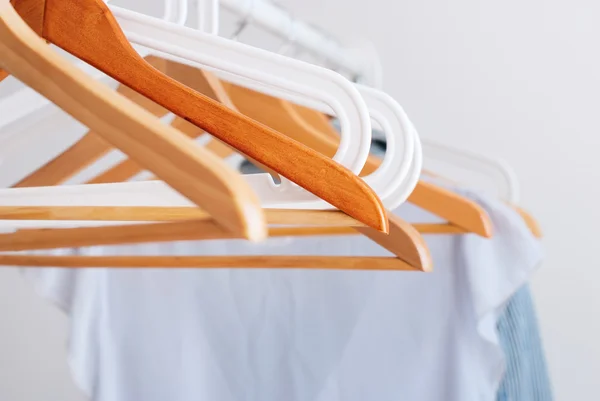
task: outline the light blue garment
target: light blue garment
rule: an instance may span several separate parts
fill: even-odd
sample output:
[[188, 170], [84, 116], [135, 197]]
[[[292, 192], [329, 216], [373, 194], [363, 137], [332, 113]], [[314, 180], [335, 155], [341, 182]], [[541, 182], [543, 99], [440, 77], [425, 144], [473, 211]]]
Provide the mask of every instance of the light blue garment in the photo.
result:
[[498, 392], [497, 401], [552, 401], [553, 397], [545, 358], [541, 341], [536, 313], [528, 285], [525, 285], [511, 298], [499, 319], [497, 325], [500, 342], [506, 356], [506, 371]]

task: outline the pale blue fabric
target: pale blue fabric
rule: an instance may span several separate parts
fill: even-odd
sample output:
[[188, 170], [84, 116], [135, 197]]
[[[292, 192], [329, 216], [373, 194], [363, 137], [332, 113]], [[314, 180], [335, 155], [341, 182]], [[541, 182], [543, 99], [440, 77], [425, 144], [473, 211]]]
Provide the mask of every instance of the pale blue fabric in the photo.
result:
[[500, 342], [506, 356], [506, 371], [498, 392], [497, 401], [549, 401], [553, 400], [552, 390], [540, 335], [538, 323], [534, 305], [532, 299], [529, 286], [525, 285], [511, 298], [499, 319], [497, 325]]

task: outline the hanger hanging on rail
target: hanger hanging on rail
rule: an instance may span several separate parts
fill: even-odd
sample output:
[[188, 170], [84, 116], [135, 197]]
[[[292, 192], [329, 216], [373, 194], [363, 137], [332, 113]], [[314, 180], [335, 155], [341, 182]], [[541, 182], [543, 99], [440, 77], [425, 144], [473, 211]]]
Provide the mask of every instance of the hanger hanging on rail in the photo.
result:
[[386, 214], [377, 196], [358, 178], [337, 164], [302, 145], [256, 122], [217, 103], [169, 78], [152, 67], [139, 56], [124, 37], [106, 5], [99, 0], [13, 0], [13, 4], [22, 17], [39, 35], [69, 52], [173, 112], [272, 169], [350, 215], [381, 231], [387, 231]]
[[217, 222], [225, 228], [245, 238], [258, 240], [266, 236], [266, 226], [261, 206], [252, 191], [240, 176], [200, 148], [182, 134], [159, 123], [147, 112], [90, 78], [52, 51], [23, 21], [7, 0], [0, 0], [0, 66], [55, 103], [64, 110], [96, 131], [106, 140], [157, 175], [176, 190], [215, 216]]

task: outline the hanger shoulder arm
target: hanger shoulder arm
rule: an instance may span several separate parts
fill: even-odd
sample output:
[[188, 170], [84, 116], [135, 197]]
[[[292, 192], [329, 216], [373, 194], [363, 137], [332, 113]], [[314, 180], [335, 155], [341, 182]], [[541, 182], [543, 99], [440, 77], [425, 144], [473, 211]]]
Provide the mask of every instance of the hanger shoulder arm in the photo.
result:
[[453, 192], [424, 181], [419, 182], [409, 197], [408, 201], [434, 214], [447, 220], [451, 223], [470, 232], [474, 233], [487, 238], [492, 237], [492, 224], [491, 219], [484, 209], [479, 205], [473, 201], [457, 194]]
[[358, 232], [366, 236], [404, 261], [418, 270], [429, 272], [433, 267], [432, 259], [427, 246], [421, 234], [412, 226], [397, 216], [389, 213], [390, 230], [388, 235], [376, 231], [369, 227], [354, 227]]
[[105, 268], [192, 268], [196, 269], [209, 268], [241, 268], [304, 269], [399, 271], [413, 271], [417, 269], [396, 258], [386, 257], [350, 257], [328, 256], [185, 256], [65, 256], [2, 254], [0, 258], [0, 266], [32, 266], [41, 268], [45, 267], [92, 268], [98, 267]]
[[205, 209], [227, 228], [246, 237], [258, 239], [266, 237], [266, 223], [258, 200], [241, 176], [229, 168], [213, 155], [203, 150], [178, 131], [157, 122], [153, 116], [133, 103], [92, 79], [53, 52], [44, 42], [29, 29], [12, 7], [0, 5], [0, 66], [49, 99], [142, 165], [150, 170], [180, 193]]

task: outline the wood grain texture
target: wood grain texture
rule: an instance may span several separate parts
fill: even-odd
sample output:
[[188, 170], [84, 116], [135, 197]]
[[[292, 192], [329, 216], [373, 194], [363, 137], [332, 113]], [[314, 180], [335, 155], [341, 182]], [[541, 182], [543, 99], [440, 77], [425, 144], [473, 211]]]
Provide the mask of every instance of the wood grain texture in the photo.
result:
[[[231, 110], [235, 111], [239, 111], [230, 98], [222, 82], [217, 76], [212, 73], [195, 68], [185, 64], [165, 60], [165, 73], [174, 79], [190, 88], [199, 92], [222, 104]], [[205, 147], [213, 152], [217, 151], [226, 157], [236, 152], [236, 149], [224, 143], [217, 138], [213, 138]], [[266, 172], [270, 174], [276, 179], [280, 178], [277, 172], [262, 164], [248, 155], [242, 153], [242, 155]]]
[[[37, 229], [26, 229], [11, 233], [0, 234], [0, 252], [37, 250], [63, 248], [147, 243], [225, 239], [237, 238], [230, 231], [223, 228], [211, 220], [197, 220], [160, 223], [88, 227]], [[381, 245], [392, 253], [401, 255], [401, 258], [389, 258], [401, 260], [418, 270], [425, 271], [431, 271], [432, 267], [431, 257], [418, 232], [407, 223], [392, 215], [391, 222], [392, 231], [390, 236], [368, 227], [357, 228], [358, 231]], [[280, 236], [290, 228], [272, 228], [269, 233], [274, 236]]]
[[397, 258], [377, 257], [339, 257], [317, 256], [178, 256], [70, 256], [19, 255], [1, 254], [0, 259], [0, 265], [8, 266], [53, 267], [80, 268], [177, 268], [212, 269], [217, 268], [300, 269], [335, 270], [363, 270], [386, 271], [419, 271], [415, 268]]
[[151, 114], [88, 76], [52, 51], [23, 21], [11, 6], [2, 8], [0, 16], [0, 66], [100, 135], [107, 141], [153, 172], [176, 190], [213, 215], [221, 225], [241, 236], [254, 239], [262, 239], [267, 235], [266, 222], [258, 199], [240, 175], [223, 164], [218, 158], [201, 148], [180, 132], [160, 123]]
[[291, 109], [285, 109], [287, 103], [277, 98], [269, 96], [253, 90], [232, 84], [227, 83], [223, 85], [227, 90], [229, 96], [239, 111], [247, 116], [256, 120], [280, 132], [293, 139], [301, 142], [307, 146], [328, 157], [332, 158], [337, 151], [338, 146], [338, 142], [326, 136], [290, 113]]
[[[227, 84], [226, 87], [232, 99], [242, 112], [285, 133], [292, 132], [294, 138], [331, 157], [337, 149], [340, 137], [328, 120], [322, 113], [253, 91], [249, 89]], [[471, 200], [435, 185], [420, 180], [413, 193], [409, 196], [408, 201], [438, 216], [446, 219], [453, 224], [484, 237], [489, 237], [493, 234], [491, 220], [483, 208]], [[361, 174], [365, 175], [376, 170], [383, 161], [377, 157], [371, 154]]]
[[231, 238], [232, 234], [229, 230], [225, 229], [213, 220], [190, 221], [108, 226], [43, 229], [26, 229], [11, 233], [0, 234], [0, 251], [19, 251], [92, 246], [99, 246], [178, 241], [193, 240], [224, 239]]
[[[351, 236], [362, 235], [354, 228], [357, 226], [348, 227], [331, 225], [333, 226], [290, 227], [277, 227], [269, 229], [269, 237], [306, 237], [325, 236], [329, 237], [334, 236]], [[458, 235], [468, 233], [465, 230], [447, 223], [416, 223], [410, 225], [421, 235], [426, 235], [430, 234], [441, 235]], [[401, 255], [396, 255], [402, 259]]]
[[[106, 5], [100, 0], [45, 0], [44, 19], [42, 36], [46, 39], [166, 108], [175, 114], [187, 120], [285, 177], [343, 211], [377, 230], [388, 232], [388, 224], [382, 203], [373, 190], [360, 179], [339, 164], [311, 149], [185, 86], [157, 70], [140, 57], [129, 43]], [[15, 2], [34, 2], [38, 0], [15, 0]]]
[[390, 214], [389, 217], [390, 227], [390, 231], [389, 235], [376, 231], [369, 227], [357, 227], [353, 229], [366, 236], [404, 261], [422, 271], [431, 271], [433, 267], [433, 262], [427, 246], [424, 240], [418, 231], [412, 226], [397, 216]]
[[[323, 227], [317, 226], [311, 227], [293, 227], [271, 228], [269, 231], [269, 237], [295, 237], [318, 236], [353, 236], [361, 234], [353, 227], [339, 226], [327, 226]], [[410, 225], [421, 235], [433, 234], [438, 235], [455, 235], [468, 233], [466, 230], [448, 223], [415, 223]]]
[[[213, 219], [208, 212], [194, 207], [161, 207], [105, 206], [0, 206], [0, 220], [48, 220], [71, 221], [142, 221], [149, 222], [195, 220], [208, 220]], [[365, 225], [340, 211], [334, 210], [306, 210], [284, 209], [264, 209], [265, 215], [269, 224], [293, 225], [336, 226], [361, 227]]]
[[[298, 105], [292, 103], [284, 100], [280, 100], [285, 111], [289, 113], [291, 118], [295, 120], [300, 124], [305, 124], [313, 129], [307, 132], [310, 133], [317, 132], [329, 140], [333, 140], [337, 147], [339, 145], [340, 135], [324, 114], [312, 109]], [[376, 156], [369, 154], [364, 167], [359, 175], [363, 177], [371, 174], [380, 166], [381, 162]], [[331, 152], [332, 148], [328, 150]]]
[[[213, 75], [189, 66], [162, 59], [154, 56], [146, 57], [146, 61], [159, 70], [166, 73], [173, 78], [189, 87], [225, 104], [229, 106], [230, 102], [226, 95], [219, 80]], [[126, 159], [100, 174], [87, 182], [92, 184], [121, 182], [129, 180], [144, 170], [132, 160]], [[171, 125], [193, 139], [196, 139], [202, 135], [206, 134], [205, 131], [190, 123], [180, 117], [176, 117]], [[227, 157], [237, 152], [234, 149], [214, 137], [203, 147], [221, 158]], [[252, 161], [259, 165], [263, 170], [275, 177], [279, 177], [277, 173], [255, 161]], [[155, 108], [157, 105], [152, 102]], [[156, 179], [155, 176], [150, 179]]]
[[427, 182], [420, 181], [409, 197], [408, 201], [434, 214], [447, 220], [455, 225], [485, 238], [490, 238], [493, 234], [493, 227], [491, 219], [485, 210], [479, 205], [473, 201], [448, 190]]
[[[104, 140], [96, 133], [90, 130], [79, 140], [62, 153], [51, 160], [43, 166], [18, 182], [14, 187], [26, 187], [58, 185], [63, 183], [83, 170], [110, 152], [114, 147], [109, 143]], [[168, 113], [164, 108], [126, 87], [121, 85], [117, 90], [117, 92], [133, 101], [157, 117], [161, 117]]]

